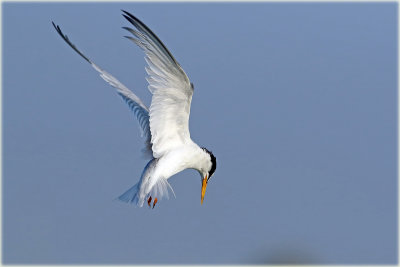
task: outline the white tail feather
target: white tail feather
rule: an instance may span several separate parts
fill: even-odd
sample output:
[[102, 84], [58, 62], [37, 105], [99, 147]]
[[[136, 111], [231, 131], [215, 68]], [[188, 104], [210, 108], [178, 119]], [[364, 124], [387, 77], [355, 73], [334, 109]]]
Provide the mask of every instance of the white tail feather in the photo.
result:
[[155, 173], [154, 172], [157, 161], [157, 159], [152, 159], [146, 166], [142, 174], [140, 181], [124, 193], [118, 199], [124, 202], [139, 205], [137, 206], [142, 207], [145, 201], [152, 197], [153, 201], [156, 197], [158, 201], [165, 197], [168, 199], [170, 194], [168, 192], [170, 188], [175, 198], [176, 197], [174, 192], [171, 186], [166, 179], [162, 177], [156, 178], [151, 176]]

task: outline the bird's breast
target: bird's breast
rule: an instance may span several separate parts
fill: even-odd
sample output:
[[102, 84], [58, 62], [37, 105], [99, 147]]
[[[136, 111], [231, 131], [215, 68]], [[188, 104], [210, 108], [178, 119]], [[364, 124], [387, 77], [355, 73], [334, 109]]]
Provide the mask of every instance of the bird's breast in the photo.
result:
[[186, 169], [191, 168], [195, 169], [197, 161], [196, 153], [190, 148], [183, 147], [183, 148], [173, 150], [167, 153], [160, 158], [157, 165], [157, 171], [159, 175], [167, 179], [176, 174]]

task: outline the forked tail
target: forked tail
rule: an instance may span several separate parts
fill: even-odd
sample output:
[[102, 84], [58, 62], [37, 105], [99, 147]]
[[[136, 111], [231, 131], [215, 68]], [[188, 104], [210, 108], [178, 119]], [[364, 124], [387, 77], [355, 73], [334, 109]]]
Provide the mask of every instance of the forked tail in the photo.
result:
[[120, 196], [118, 198], [119, 200], [124, 202], [138, 205], [141, 208], [146, 200], [149, 205], [152, 199], [155, 203], [164, 197], [169, 198], [168, 192], [170, 188], [175, 197], [175, 194], [172, 188], [166, 179], [162, 177], [153, 177], [154, 171], [157, 163], [157, 159], [152, 159], [146, 166], [142, 174], [140, 181]]
[[138, 182], [124, 193], [120, 196], [118, 198], [119, 200], [127, 203], [138, 204], [138, 200], [139, 184], [141, 182]]

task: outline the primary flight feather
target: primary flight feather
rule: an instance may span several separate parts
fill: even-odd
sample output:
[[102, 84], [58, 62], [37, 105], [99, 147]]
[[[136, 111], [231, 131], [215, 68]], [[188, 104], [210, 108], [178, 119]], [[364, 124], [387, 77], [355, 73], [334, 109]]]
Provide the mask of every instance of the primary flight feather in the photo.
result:
[[149, 84], [148, 88], [152, 95], [150, 109], [131, 91], [113, 76], [102, 69], [82, 53], [69, 39], [53, 21], [53, 26], [66, 43], [88, 62], [100, 75], [104, 80], [117, 90], [118, 94], [125, 100], [138, 120], [145, 140], [145, 153], [151, 156], [151, 160], [147, 164], [142, 173], [140, 181], [119, 197], [119, 200], [129, 203], [134, 203], [141, 207], [145, 202], [154, 208], [157, 202], [164, 196], [168, 197], [168, 190], [173, 191], [167, 180], [175, 174], [189, 168], [197, 170], [202, 178], [201, 202], [202, 204], [208, 181], [215, 171], [216, 167], [216, 158], [210, 151], [199, 146], [191, 140], [188, 126], [191, 102], [194, 88], [187, 75], [163, 43], [147, 26], [129, 12], [123, 11], [123, 16], [136, 28], [122, 27], [132, 35], [125, 37], [132, 41], [144, 51], [147, 64], [146, 71], [148, 75], [146, 79]]

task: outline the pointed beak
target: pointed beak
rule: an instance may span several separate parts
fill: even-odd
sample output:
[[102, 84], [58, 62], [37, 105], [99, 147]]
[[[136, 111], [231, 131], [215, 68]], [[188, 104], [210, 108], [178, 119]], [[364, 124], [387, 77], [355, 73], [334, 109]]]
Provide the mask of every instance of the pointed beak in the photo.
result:
[[207, 174], [204, 179], [203, 177], [202, 183], [201, 196], [201, 204], [203, 204], [204, 196], [206, 191], [207, 183]]

